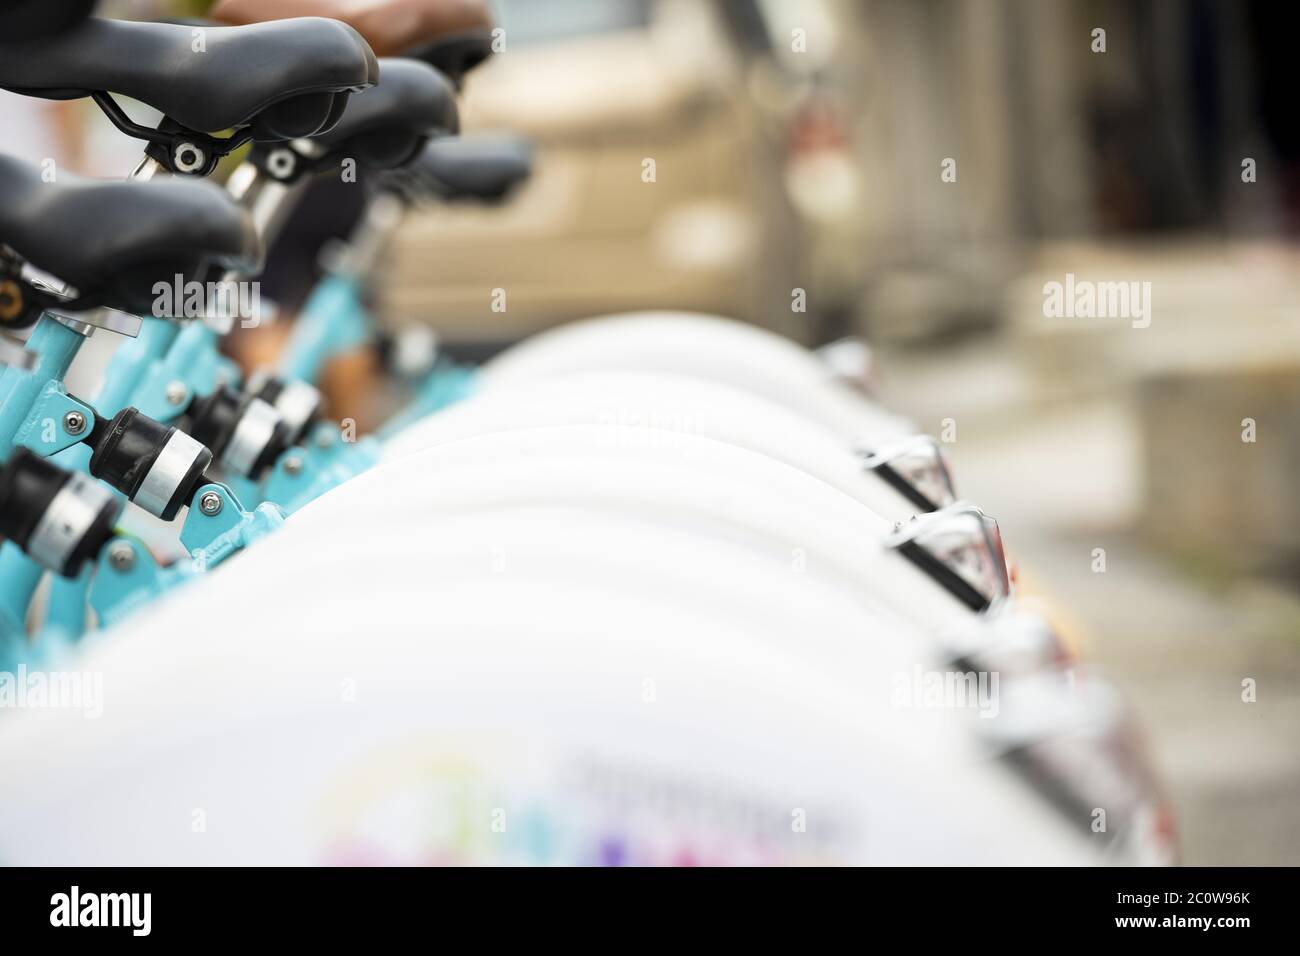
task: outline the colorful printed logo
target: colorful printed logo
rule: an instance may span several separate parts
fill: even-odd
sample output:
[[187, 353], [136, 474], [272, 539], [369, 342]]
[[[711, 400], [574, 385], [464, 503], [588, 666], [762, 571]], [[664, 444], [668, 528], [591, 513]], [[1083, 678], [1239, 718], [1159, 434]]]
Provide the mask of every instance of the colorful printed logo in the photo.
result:
[[321, 805], [323, 863], [330, 865], [511, 865], [649, 866], [832, 865], [843, 861], [835, 848], [847, 829], [823, 809], [814, 812], [756, 798], [741, 788], [584, 754], [557, 755], [495, 739], [460, 740], [457, 747], [445, 739], [425, 739], [393, 744], [352, 765]]

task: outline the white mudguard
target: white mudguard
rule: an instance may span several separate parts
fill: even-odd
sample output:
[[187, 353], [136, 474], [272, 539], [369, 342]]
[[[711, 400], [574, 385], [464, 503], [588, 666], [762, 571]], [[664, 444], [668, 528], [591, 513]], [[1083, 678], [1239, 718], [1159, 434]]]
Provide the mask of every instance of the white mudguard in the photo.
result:
[[806, 419], [757, 394], [679, 374], [643, 372], [589, 372], [490, 388], [417, 424], [390, 439], [384, 454], [391, 461], [426, 448], [475, 435], [550, 425], [590, 425], [602, 427], [614, 443], [671, 446], [677, 434], [695, 435], [745, 448], [786, 463], [854, 497], [880, 516], [895, 522], [911, 517], [918, 508], [876, 474], [865, 469], [862, 456], [826, 427]]
[[812, 353], [771, 332], [733, 320], [695, 313], [673, 312], [648, 312], [604, 317], [568, 324], [538, 335], [510, 349], [485, 366], [482, 375], [487, 386], [562, 376], [583, 371], [648, 371], [678, 373], [730, 385], [759, 395], [825, 426], [850, 443], [873, 448], [917, 431], [911, 423], [882, 409], [834, 377], [832, 371]]
[[444, 516], [513, 508], [534, 502], [586, 508], [602, 514], [629, 514], [694, 530], [702, 542], [714, 537], [749, 542], [806, 573], [827, 576], [853, 591], [877, 595], [907, 618], [936, 633], [967, 626], [973, 612], [942, 585], [885, 544], [895, 526], [843, 492], [791, 466], [743, 448], [690, 434], [674, 433], [664, 442], [630, 440], [599, 425], [564, 425], [497, 432], [445, 443], [379, 466], [314, 501], [294, 516], [294, 524], [317, 529], [326, 548], [335, 530], [345, 524], [367, 534], [389, 522], [403, 534], [434, 537]]
[[26, 709], [0, 724], [0, 757], [24, 771], [0, 777], [0, 858], [14, 864], [474, 864], [1091, 863], [1103, 860], [1092, 841], [1010, 765], [988, 758], [978, 713], [903, 701], [898, 689], [932, 662], [908, 626], [814, 575], [800, 574], [745, 545], [658, 525], [649, 535], [643, 518], [526, 504], [488, 514], [449, 513], [420, 536], [398, 526], [343, 523], [334, 530], [343, 547], [321, 548], [320, 529], [294, 523], [120, 630], [95, 638], [75, 667], [102, 680], [96, 715], [69, 709]]

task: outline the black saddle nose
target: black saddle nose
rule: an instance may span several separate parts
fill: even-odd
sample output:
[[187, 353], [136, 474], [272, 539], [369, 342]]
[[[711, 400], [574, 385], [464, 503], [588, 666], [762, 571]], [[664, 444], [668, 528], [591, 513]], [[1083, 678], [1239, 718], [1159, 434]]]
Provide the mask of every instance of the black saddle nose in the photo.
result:
[[432, 65], [445, 75], [458, 90], [462, 87], [466, 74], [487, 60], [493, 54], [492, 33], [489, 29], [472, 29], [440, 37], [428, 43], [403, 51], [404, 56], [424, 61]]
[[340, 22], [321, 18], [301, 18], [235, 27], [204, 27], [167, 23], [137, 23], [91, 18], [56, 36], [20, 42], [0, 37], [0, 87], [31, 95], [55, 99], [75, 98], [98, 93], [118, 93], [148, 104], [185, 129], [206, 134], [250, 126], [255, 138], [271, 140], [303, 136], [326, 129], [340, 117], [347, 93], [374, 85], [379, 71], [373, 52], [356, 31]]
[[249, 272], [260, 265], [261, 247], [248, 215], [220, 187], [202, 180], [170, 177], [150, 182], [126, 181], [91, 181], [60, 172], [56, 182], [45, 182], [38, 168], [0, 154], [0, 241], [27, 261], [75, 287], [79, 295], [71, 305], [80, 308], [104, 305], [148, 315], [155, 297], [153, 286], [160, 281], [171, 285], [179, 274], [185, 282], [204, 277], [213, 265]]
[[342, 116], [332, 129], [313, 137], [314, 141], [326, 148], [328, 161], [347, 156], [372, 169], [390, 169], [411, 160], [430, 136], [454, 134], [460, 126], [454, 87], [444, 76], [425, 62], [401, 58], [380, 59], [379, 81], [374, 87], [349, 99]]
[[501, 201], [531, 174], [533, 161], [532, 144], [524, 138], [500, 134], [476, 134], [438, 139], [428, 143], [416, 158], [402, 168], [385, 174], [381, 186], [399, 192], [410, 202], [431, 196], [454, 201], [459, 200], [488, 202]]

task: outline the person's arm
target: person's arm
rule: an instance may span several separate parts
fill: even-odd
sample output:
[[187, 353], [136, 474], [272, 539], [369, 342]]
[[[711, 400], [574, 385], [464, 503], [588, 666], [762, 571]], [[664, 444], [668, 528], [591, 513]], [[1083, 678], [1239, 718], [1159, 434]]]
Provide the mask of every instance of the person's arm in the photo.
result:
[[367, 41], [378, 56], [400, 55], [442, 37], [470, 31], [491, 29], [493, 25], [491, 9], [486, 0], [218, 0], [208, 15], [213, 19], [226, 24], [239, 25], [291, 17], [318, 16], [341, 20], [356, 29]]

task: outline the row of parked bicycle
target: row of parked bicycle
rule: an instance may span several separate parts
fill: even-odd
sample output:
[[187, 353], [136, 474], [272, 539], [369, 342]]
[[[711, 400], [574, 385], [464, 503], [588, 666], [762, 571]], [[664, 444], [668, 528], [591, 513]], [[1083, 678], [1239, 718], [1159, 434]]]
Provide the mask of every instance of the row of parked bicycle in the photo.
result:
[[[566, 862], [570, 863], [983, 862], [1155, 862], [1173, 854], [1168, 814], [1120, 700], [1016, 594], [996, 522], [957, 496], [937, 443], [836, 376], [818, 355], [752, 326], [700, 314], [652, 313], [585, 320], [536, 336], [476, 369], [438, 357], [384, 428], [362, 437], [326, 417], [318, 379], [330, 360], [374, 340], [365, 292], [404, 209], [421, 202], [500, 202], [529, 176], [530, 150], [513, 138], [459, 135], [457, 93], [466, 73], [491, 53], [490, 21], [448, 24], [443, 0], [403, 0], [359, 34], [338, 0], [298, 0], [262, 10], [321, 14], [233, 26], [86, 19], [88, 4], [21, 4], [0, 18], [0, 87], [36, 97], [90, 97], [123, 134], [143, 141], [144, 160], [125, 182], [90, 181], [0, 157], [0, 570], [0, 647], [30, 704], [0, 723], [0, 751], [18, 771], [0, 780], [0, 857], [17, 862]], [[298, 318], [278, 366], [245, 376], [220, 347], [242, 318], [231, 285], [252, 280], [310, 180], [354, 175], [366, 210]], [[122, 338], [95, 394], [70, 394], [64, 379], [91, 333]], [[95, 721], [42, 684], [46, 706], [30, 706], [36, 676], [58, 674], [98, 703]], [[203, 289], [202, 307], [157, 314], [158, 286]], [[224, 189], [204, 179], [237, 150], [245, 151]], [[124, 97], [159, 111], [157, 126], [137, 124]], [[370, 45], [419, 55], [376, 59]]]

